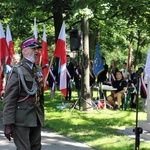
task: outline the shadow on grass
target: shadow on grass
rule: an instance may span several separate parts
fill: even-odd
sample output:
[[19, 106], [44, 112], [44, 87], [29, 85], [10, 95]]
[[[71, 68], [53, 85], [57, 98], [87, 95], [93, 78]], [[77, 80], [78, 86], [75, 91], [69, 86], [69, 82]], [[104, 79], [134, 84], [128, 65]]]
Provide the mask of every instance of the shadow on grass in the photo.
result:
[[[100, 110], [100, 113], [95, 110], [92, 112], [84, 112], [74, 109], [72, 113], [70, 115], [70, 111], [69, 109], [61, 110], [56, 109], [56, 106], [61, 105], [62, 102], [66, 102], [64, 98], [61, 97], [61, 95], [56, 95], [54, 100], [50, 100], [48, 99], [48, 95], [46, 95], [45, 108], [46, 115], [45, 126], [46, 127], [50, 128], [50, 129], [59, 133], [70, 137], [76, 140], [76, 141], [85, 142], [90, 145], [97, 148], [107, 150], [111, 149], [112, 150], [129, 150], [134, 149], [134, 140], [129, 138], [118, 131], [119, 128], [124, 128], [130, 126], [135, 127], [135, 110], [122, 111], [118, 111], [106, 110], [107, 111]], [[73, 101], [77, 100], [76, 96]], [[143, 145], [143, 150], [146, 149]]]

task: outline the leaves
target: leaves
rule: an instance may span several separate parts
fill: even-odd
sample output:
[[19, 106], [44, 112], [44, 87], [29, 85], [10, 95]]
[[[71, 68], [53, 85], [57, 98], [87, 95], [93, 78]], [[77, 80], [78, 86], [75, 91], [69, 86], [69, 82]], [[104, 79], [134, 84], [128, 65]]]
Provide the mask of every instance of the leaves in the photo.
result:
[[[95, 45], [99, 42], [102, 46], [102, 53], [106, 55], [108, 51], [111, 56], [111, 53], [117, 49], [121, 51], [122, 55], [127, 55], [122, 52], [127, 51], [130, 39], [132, 40], [132, 44], [134, 51], [138, 49], [141, 51], [139, 53], [133, 52], [135, 59], [139, 54], [143, 55], [147, 50], [148, 44], [150, 41], [149, 37], [150, 31], [150, 21], [149, 17], [150, 13], [149, 11], [150, 5], [149, 1], [145, 0], [140, 1], [120, 0], [119, 1], [113, 0], [71, 0], [58, 0], [60, 1], [52, 0], [6, 0], [8, 1], [1, 0], [0, 7], [1, 7], [0, 18], [5, 28], [6, 24], [10, 24], [13, 39], [16, 43], [20, 43], [16, 40], [22, 40], [29, 36], [33, 33], [33, 20], [35, 16], [37, 19], [37, 23], [39, 35], [41, 38], [43, 28], [43, 24], [47, 24], [47, 30], [48, 42], [50, 47], [54, 45], [59, 33], [62, 21], [65, 20], [67, 28], [67, 35], [71, 29], [81, 29], [81, 20], [84, 15], [81, 14], [85, 8], [90, 10], [93, 15], [89, 20], [90, 50], [90, 54], [92, 60], [95, 52]], [[132, 39], [128, 36], [133, 33]], [[142, 63], [137, 60], [136, 59], [135, 63]], [[67, 45], [69, 45], [69, 39], [68, 41]], [[140, 34], [138, 35], [139, 30]], [[19, 50], [19, 48], [16, 49]], [[110, 60], [110, 58], [107, 59]]]

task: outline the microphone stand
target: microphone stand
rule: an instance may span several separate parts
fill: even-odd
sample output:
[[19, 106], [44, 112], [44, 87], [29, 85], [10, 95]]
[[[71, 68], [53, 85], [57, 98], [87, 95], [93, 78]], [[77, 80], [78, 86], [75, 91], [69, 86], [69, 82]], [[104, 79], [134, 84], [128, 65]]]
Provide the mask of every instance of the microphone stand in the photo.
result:
[[137, 74], [137, 84], [136, 91], [137, 89], [136, 102], [136, 126], [134, 130], [133, 128], [133, 132], [135, 132], [135, 150], [139, 150], [140, 140], [140, 134], [142, 134], [143, 130], [141, 127], [138, 127], [138, 100], [139, 86], [139, 78], [140, 74]]

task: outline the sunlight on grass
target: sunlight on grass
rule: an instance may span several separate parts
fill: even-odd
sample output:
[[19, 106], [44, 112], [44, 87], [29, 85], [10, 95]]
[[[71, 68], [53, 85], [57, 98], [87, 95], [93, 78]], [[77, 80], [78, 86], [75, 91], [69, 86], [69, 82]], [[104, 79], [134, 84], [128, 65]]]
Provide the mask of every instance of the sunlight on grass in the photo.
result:
[[[91, 112], [85, 112], [78, 110], [74, 109], [71, 113], [70, 109], [59, 110], [55, 107], [61, 105], [63, 101], [64, 103], [68, 102], [67, 100], [66, 102], [59, 91], [57, 91], [54, 100], [50, 100], [48, 90], [45, 94], [45, 127], [49, 127], [50, 129], [55, 131], [59, 133], [70, 137], [78, 141], [84, 142], [93, 147], [96, 147], [97, 149], [110, 150], [130, 150], [134, 149], [135, 143], [135, 139], [130, 138], [122, 133], [118, 132], [119, 129], [123, 130], [127, 127], [135, 127], [135, 121], [136, 115], [135, 110], [131, 110], [129, 109], [126, 111], [120, 110], [122, 111], [115, 111], [107, 109], [105, 110], [94, 110]], [[143, 142], [141, 142], [140, 149], [143, 150], [150, 149], [150, 144]], [[146, 120], [147, 114], [143, 112], [139, 111], [139, 120]], [[72, 99], [74, 102], [77, 100], [77, 96], [75, 90], [73, 93]], [[95, 96], [97, 96], [97, 93], [95, 93]]]
[[[100, 150], [134, 150], [135, 144], [135, 139], [130, 138], [120, 132], [119, 131], [119, 130], [123, 130], [127, 127], [135, 127], [135, 121], [136, 115], [135, 110], [131, 110], [129, 109], [126, 111], [120, 110], [122, 111], [115, 111], [107, 109], [105, 110], [99, 109], [98, 111], [94, 110], [90, 112], [85, 112], [80, 110], [74, 109], [72, 111], [69, 109], [60, 110], [55, 107], [62, 105], [62, 103], [69, 103], [69, 101], [66, 101], [60, 92], [61, 91], [56, 91], [55, 98], [52, 100], [50, 100], [50, 93], [48, 89], [45, 93], [45, 122], [44, 127], [46, 127], [53, 131], [57, 132], [57, 133], [65, 135], [77, 141], [84, 142], [87, 144]], [[145, 142], [140, 142], [140, 150], [146, 150], [150, 149], [150, 144]], [[147, 114], [143, 112], [139, 111], [139, 120], [146, 120], [147, 116]], [[73, 103], [78, 99], [76, 91], [73, 91], [72, 100], [70, 103]], [[0, 102], [0, 106], [2, 109], [2, 102]], [[97, 93], [95, 93], [95, 96], [97, 96]]]

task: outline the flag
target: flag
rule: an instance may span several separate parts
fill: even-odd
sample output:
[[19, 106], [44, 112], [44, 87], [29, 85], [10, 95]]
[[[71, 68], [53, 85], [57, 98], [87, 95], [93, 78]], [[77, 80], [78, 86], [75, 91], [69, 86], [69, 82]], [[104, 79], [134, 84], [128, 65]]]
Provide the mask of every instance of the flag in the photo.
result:
[[66, 97], [67, 87], [67, 81], [66, 77], [67, 79], [66, 72], [67, 74], [66, 69], [66, 40], [65, 33], [66, 35], [65, 30], [65, 22], [63, 22], [61, 28], [58, 39], [56, 45], [54, 53], [54, 56], [60, 58], [60, 89], [62, 93], [64, 96], [65, 97]]
[[5, 35], [3, 29], [1, 22], [0, 23], [0, 51], [1, 55], [0, 59], [3, 63], [4, 58], [7, 56], [9, 56], [9, 54], [7, 50], [7, 47]]
[[145, 71], [148, 75], [148, 79], [147, 92], [148, 90], [147, 97], [149, 101], [150, 99], [150, 91], [149, 93], [150, 89], [150, 49], [149, 47], [147, 58], [145, 67]]
[[94, 59], [94, 71], [93, 69], [95, 76], [99, 76], [98, 75], [102, 70], [103, 72], [104, 66], [103, 67], [102, 57], [100, 51], [100, 44], [97, 44], [96, 47], [96, 53]]
[[[34, 36], [38, 43], [38, 36], [36, 22], [36, 17], [34, 17], [34, 29], [33, 34]], [[38, 53], [38, 58], [35, 63], [35, 64], [39, 64], [40, 67], [41, 63], [41, 52]]]
[[[48, 51], [47, 41], [46, 37], [46, 33], [45, 24], [44, 26], [43, 33], [42, 46], [42, 50], [41, 54], [42, 58], [42, 66], [46, 66], [44, 65], [49, 64]], [[47, 90], [47, 84], [46, 86], [47, 77], [49, 70], [49, 68], [47, 67], [43, 69], [44, 83], [44, 91]]]
[[8, 56], [8, 53], [6, 52], [7, 48], [6, 50], [7, 45], [6, 44], [6, 40], [2, 25], [1, 21], [0, 24], [0, 93], [2, 89], [2, 70], [3, 70], [2, 66], [2, 62], [3, 62], [5, 57]]
[[36, 24], [36, 17], [34, 17], [34, 33], [33, 33], [36, 40], [38, 40], [38, 36]]
[[[0, 60], [0, 84], [1, 82], [0, 87], [0, 96], [1, 98], [2, 85], [2, 65]], [[0, 55], [1, 57], [1, 52]]]
[[8, 57], [6, 57], [5, 65], [6, 64], [7, 65], [11, 63], [11, 59], [13, 55], [14, 53], [15, 55], [14, 47], [11, 34], [10, 30], [9, 25], [7, 25], [6, 32], [6, 38], [8, 53], [9, 53]]
[[145, 68], [146, 74], [147, 72], [149, 79], [150, 77], [150, 48], [149, 48], [146, 62]]

